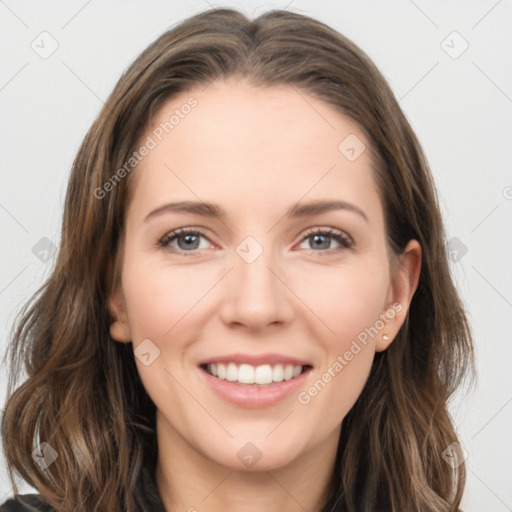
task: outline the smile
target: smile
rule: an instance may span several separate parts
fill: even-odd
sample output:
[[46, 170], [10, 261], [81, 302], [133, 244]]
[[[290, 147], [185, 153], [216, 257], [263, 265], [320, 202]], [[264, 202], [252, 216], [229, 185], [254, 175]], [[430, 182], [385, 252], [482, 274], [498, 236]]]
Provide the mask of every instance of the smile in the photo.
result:
[[202, 366], [205, 371], [211, 375], [220, 379], [239, 384], [254, 385], [270, 385], [274, 383], [291, 380], [301, 375], [306, 369], [310, 368], [310, 365], [274, 364], [275, 365], [265, 364], [256, 366], [249, 364], [237, 364], [232, 362], [208, 364]]

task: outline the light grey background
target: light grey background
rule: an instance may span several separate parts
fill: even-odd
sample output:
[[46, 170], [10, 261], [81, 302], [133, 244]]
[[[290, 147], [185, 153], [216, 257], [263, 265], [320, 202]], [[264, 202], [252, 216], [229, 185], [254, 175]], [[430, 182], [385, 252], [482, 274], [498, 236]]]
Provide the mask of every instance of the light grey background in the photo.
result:
[[[418, 0], [362, 1], [225, 2], [118, 1], [19, 2], [0, 0], [0, 120], [1, 158], [0, 221], [3, 244], [0, 253], [0, 354], [5, 353], [9, 330], [17, 311], [48, 275], [54, 258], [45, 252], [44, 236], [58, 246], [65, 189], [72, 160], [86, 131], [124, 69], [155, 38], [178, 21], [211, 6], [235, 6], [254, 16], [275, 6], [310, 15], [333, 26], [365, 50], [385, 75], [424, 147], [436, 179], [447, 230], [452, 242], [452, 267], [461, 294], [469, 312], [476, 343], [479, 380], [475, 391], [468, 396], [459, 394], [450, 405], [464, 446], [468, 453], [468, 478], [464, 512], [512, 512], [512, 371], [512, 347], [510, 336], [512, 325], [512, 232], [511, 228], [512, 198], [512, 0], [430, 2]], [[10, 494], [6, 472], [0, 468], [0, 503]], [[1, 404], [5, 399], [6, 367], [1, 369]], [[47, 57], [52, 45], [59, 44], [55, 52]]]

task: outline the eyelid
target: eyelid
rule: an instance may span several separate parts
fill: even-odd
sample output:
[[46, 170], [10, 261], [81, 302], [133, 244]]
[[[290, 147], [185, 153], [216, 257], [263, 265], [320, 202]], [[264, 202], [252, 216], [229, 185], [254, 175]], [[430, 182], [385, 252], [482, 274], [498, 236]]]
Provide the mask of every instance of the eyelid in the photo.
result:
[[190, 256], [198, 255], [201, 250], [186, 251], [179, 249], [171, 248], [168, 244], [176, 239], [181, 236], [188, 234], [195, 234], [200, 235], [207, 240], [210, 244], [214, 244], [207, 235], [203, 228], [189, 226], [185, 226], [187, 227], [178, 228], [171, 231], [167, 233], [157, 242], [157, 247], [165, 249], [172, 253], [181, 255]]
[[336, 228], [329, 227], [315, 226], [317, 227], [310, 228], [302, 235], [301, 242], [311, 236], [315, 234], [325, 234], [332, 237], [336, 236], [343, 239], [350, 246], [354, 244], [354, 239], [344, 231]]

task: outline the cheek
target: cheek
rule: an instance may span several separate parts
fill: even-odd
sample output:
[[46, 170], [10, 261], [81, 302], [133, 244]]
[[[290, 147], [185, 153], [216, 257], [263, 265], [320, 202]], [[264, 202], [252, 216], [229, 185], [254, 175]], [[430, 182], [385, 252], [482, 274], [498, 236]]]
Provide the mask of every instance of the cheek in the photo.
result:
[[300, 392], [297, 398], [306, 415], [316, 423], [319, 433], [326, 433], [340, 423], [359, 397], [370, 372], [375, 352], [375, 342], [378, 336], [382, 334], [384, 323], [379, 319], [384, 307], [389, 284], [388, 270], [381, 258], [368, 259], [357, 265], [347, 265], [337, 269], [327, 268], [306, 279], [300, 289], [306, 302], [317, 318], [310, 324], [314, 326], [316, 339], [323, 354], [322, 360], [313, 380]]
[[172, 334], [174, 338], [176, 334], [185, 323], [189, 329], [190, 319], [194, 317], [194, 311], [200, 308], [202, 299], [218, 280], [217, 275], [207, 268], [180, 266], [173, 268], [157, 263], [149, 261], [126, 261], [123, 285], [133, 338], [135, 340], [146, 338], [161, 340]]
[[[216, 282], [210, 272], [199, 272], [184, 265], [172, 268], [155, 261], [155, 257], [126, 258], [123, 277], [123, 287], [134, 346], [147, 338], [152, 341], [157, 348], [152, 348], [158, 355], [148, 366], [135, 357], [137, 369], [145, 389], [159, 410], [172, 411], [179, 418], [186, 417], [190, 407], [190, 397], [179, 384], [186, 380], [182, 370], [190, 341], [197, 338], [202, 328], [202, 323], [198, 320], [203, 312], [202, 307], [205, 302], [200, 300]], [[201, 414], [198, 409], [195, 414]]]
[[375, 353], [375, 341], [381, 333], [381, 322], [378, 317], [383, 311], [388, 281], [384, 270], [377, 272], [359, 271], [351, 267], [350, 272], [333, 273], [325, 281], [317, 279], [314, 293], [310, 294], [308, 303], [322, 321], [317, 323], [315, 338], [323, 355], [314, 377], [298, 395], [298, 401], [304, 412], [311, 422], [315, 423], [320, 436], [325, 435], [341, 422], [357, 400], [363, 389], [370, 372]]
[[[388, 270], [381, 257], [356, 258], [338, 266], [304, 264], [292, 265], [280, 272], [294, 294], [289, 294], [283, 289], [282, 300], [292, 301], [296, 315], [295, 321], [303, 324], [306, 330], [331, 355], [345, 352], [353, 340], [373, 327], [384, 306], [384, 301], [389, 284]], [[186, 339], [194, 339], [195, 334], [200, 334], [201, 327], [208, 316], [215, 314], [216, 305], [220, 308], [218, 290], [213, 290], [223, 277], [226, 270], [218, 265], [176, 265], [172, 267], [149, 257], [126, 259], [125, 264], [123, 282], [133, 340], [137, 343], [144, 338], [153, 339], [158, 345], [170, 336], [176, 341], [180, 340], [182, 332]], [[209, 297], [205, 296], [211, 291], [215, 292]]]
[[355, 258], [352, 264], [341, 265], [337, 268], [331, 267], [318, 268], [313, 272], [300, 272], [301, 279], [296, 279], [293, 285], [298, 297], [302, 299], [312, 313], [311, 317], [312, 325], [318, 324], [317, 336], [332, 350], [343, 351], [361, 333], [375, 324], [383, 310], [390, 283], [388, 269], [381, 258], [362, 258], [356, 262]]
[[331, 432], [338, 427], [358, 399], [364, 387], [371, 369], [374, 355], [374, 351], [371, 345], [358, 344], [359, 346], [353, 345], [345, 351], [341, 351], [331, 358], [328, 364], [320, 370], [313, 380], [297, 396], [301, 414], [306, 422], [310, 423], [316, 434], [316, 439], [324, 438]]

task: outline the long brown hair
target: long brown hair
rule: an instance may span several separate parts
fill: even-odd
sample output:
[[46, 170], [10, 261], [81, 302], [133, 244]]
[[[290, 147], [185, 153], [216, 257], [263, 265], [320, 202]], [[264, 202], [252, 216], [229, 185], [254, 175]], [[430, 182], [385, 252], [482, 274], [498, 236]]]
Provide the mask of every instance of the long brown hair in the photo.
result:
[[[52, 274], [19, 314], [10, 349], [9, 391], [2, 424], [3, 445], [14, 490], [14, 470], [60, 511], [133, 511], [143, 502], [137, 484], [141, 468], [156, 461], [155, 409], [138, 376], [131, 344], [117, 343], [109, 335], [110, 318], [106, 303], [119, 278], [119, 255], [124, 233], [124, 218], [134, 173], [126, 169], [122, 179], [111, 180], [115, 172], [128, 161], [155, 111], [175, 94], [226, 77], [241, 77], [258, 86], [287, 85], [325, 101], [361, 126], [372, 148], [374, 173], [384, 209], [389, 248], [398, 256], [410, 239], [417, 239], [423, 248], [420, 281], [404, 325], [388, 350], [376, 354], [368, 382], [354, 406], [343, 420], [330, 498], [323, 511], [408, 511], [458, 511], [466, 476], [463, 463], [454, 469], [441, 457], [444, 450], [458, 440], [446, 404], [473, 365], [472, 341], [467, 319], [451, 278], [445, 247], [445, 236], [430, 170], [422, 149], [386, 81], [368, 57], [348, 39], [316, 19], [283, 10], [268, 11], [252, 21], [234, 9], [211, 9], [185, 20], [162, 35], [138, 57], [120, 79], [85, 138], [74, 161], [66, 196], [60, 248]], [[58, 458], [45, 471], [33, 460], [32, 451], [43, 440], [57, 450]], [[23, 366], [27, 373], [27, 379], [17, 387]]]

